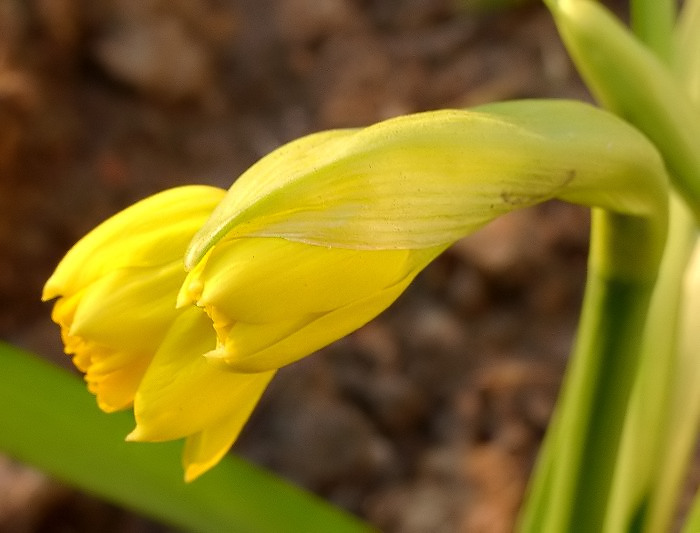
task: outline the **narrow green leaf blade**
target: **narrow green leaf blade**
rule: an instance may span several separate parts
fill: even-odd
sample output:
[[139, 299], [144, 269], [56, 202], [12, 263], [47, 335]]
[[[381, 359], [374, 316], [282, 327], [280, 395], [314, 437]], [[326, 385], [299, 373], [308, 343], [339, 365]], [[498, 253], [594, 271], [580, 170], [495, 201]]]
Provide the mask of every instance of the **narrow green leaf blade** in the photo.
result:
[[30, 354], [0, 342], [0, 450], [21, 461], [34, 465], [61, 480], [112, 501], [184, 529], [202, 532], [236, 531], [241, 532], [318, 531], [350, 532], [371, 531], [370, 526], [238, 458], [227, 458], [215, 469], [189, 485], [183, 482], [179, 465], [181, 448], [178, 443], [146, 444], [124, 442], [124, 436], [134, 427], [131, 413], [118, 413], [107, 416], [99, 410], [79, 379]]

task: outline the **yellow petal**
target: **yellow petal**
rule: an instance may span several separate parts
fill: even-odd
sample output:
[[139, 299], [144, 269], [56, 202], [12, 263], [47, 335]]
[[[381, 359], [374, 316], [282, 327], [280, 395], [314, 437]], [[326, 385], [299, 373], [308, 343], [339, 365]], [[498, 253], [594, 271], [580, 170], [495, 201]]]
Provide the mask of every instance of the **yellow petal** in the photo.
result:
[[235, 406], [230, 415], [214, 423], [200, 432], [187, 437], [183, 454], [183, 464], [185, 471], [185, 481], [190, 482], [217, 464], [226, 453], [230, 449], [253, 410], [272, 376], [267, 379], [256, 379], [255, 387], [251, 387]]
[[[107, 348], [101, 349], [95, 346], [90, 352], [91, 363], [85, 370], [85, 378], [89, 391], [95, 395], [99, 408], [106, 412], [113, 412], [130, 407], [133, 403], [134, 396], [150, 360], [149, 353], [126, 353], [114, 352]], [[104, 362], [109, 362], [110, 368], [105, 368]]]
[[60, 325], [63, 331], [68, 332], [73, 322], [74, 317], [83, 295], [84, 291], [80, 291], [72, 295], [59, 298], [54, 304], [51, 315], [51, 319], [56, 323]]
[[99, 407], [106, 412], [114, 412], [131, 406], [135, 393], [153, 354], [142, 351], [122, 351], [77, 337], [72, 336], [63, 329], [62, 333], [66, 353], [73, 354], [73, 362], [80, 371], [84, 372], [89, 391], [95, 395]]
[[177, 314], [175, 307], [176, 294], [184, 278], [185, 274], [180, 261], [175, 261], [160, 268], [150, 267], [125, 268], [107, 273], [83, 291], [70, 327], [70, 333], [95, 342], [125, 350], [154, 353]]
[[280, 239], [247, 239], [223, 242], [212, 251], [203, 270], [192, 272], [188, 279], [194, 278], [204, 287], [196, 303], [206, 307], [210, 306], [233, 321], [256, 323], [295, 320], [304, 315], [330, 311], [394, 284], [405, 277], [412, 268], [410, 250], [363, 251], [312, 246]]
[[[101, 325], [107, 332], [111, 327], [117, 330], [117, 334], [101, 336], [100, 342], [94, 338], [78, 336], [71, 332], [75, 316], [82, 300], [84, 290], [72, 296], [61, 298], [55, 303], [52, 315], [53, 320], [61, 326], [61, 333], [65, 352], [73, 355], [73, 362], [80, 371], [84, 372], [89, 391], [96, 395], [98, 405], [103, 411], [114, 412], [131, 406], [137, 388], [155, 350], [148, 347], [148, 342], [135, 342], [133, 336], [143, 336], [137, 327], [128, 332], [114, 327], [114, 322], [108, 321]], [[124, 341], [110, 345], [109, 341], [114, 335]]]
[[187, 186], [172, 189], [152, 196], [133, 205], [104, 222], [84, 237], [67, 253], [45, 285], [42, 298], [46, 300], [62, 295], [73, 294], [98, 279], [106, 273], [122, 267], [150, 266], [170, 263], [179, 260], [189, 240], [224, 194], [221, 189], [204, 186]]
[[236, 181], [247, 175], [245, 187], [238, 187], [234, 197], [230, 194], [226, 196], [227, 208], [217, 210], [219, 214], [208, 221], [206, 228], [201, 228], [198, 234], [199, 245], [193, 245], [184, 261], [188, 269], [193, 268], [211, 246], [233, 223], [230, 219], [231, 210], [253, 205], [263, 196], [276, 191], [281, 191], [301, 174], [318, 164], [318, 150], [326, 146], [335, 139], [342, 139], [355, 130], [347, 130], [334, 130], [314, 133], [292, 141], [280, 147], [257, 162]]
[[158, 346], [176, 316], [175, 301], [178, 288], [184, 278], [181, 256], [188, 241], [223, 194], [221, 189], [194, 186], [174, 189], [149, 198], [114, 216], [86, 236], [69, 251], [45, 286], [44, 299], [60, 296], [54, 306], [51, 318], [60, 325], [66, 353], [73, 354], [73, 362], [84, 374], [89, 390], [95, 394], [100, 408], [109, 412], [129, 407], [146, 369]]
[[173, 440], [195, 434], [213, 426], [220, 420], [238, 417], [242, 424], [248, 417], [252, 408], [274, 373], [242, 374], [222, 370], [210, 364], [203, 355], [215, 347], [215, 335], [209, 318], [198, 308], [190, 308], [183, 311], [168, 333], [145, 374], [135, 398], [134, 409], [137, 427], [129, 436], [128, 440], [151, 441]]
[[[297, 322], [285, 321], [262, 324], [251, 324], [243, 322], [235, 322], [229, 330], [224, 343], [207, 354], [208, 359], [218, 360], [237, 372], [261, 372], [278, 368], [302, 358], [359, 328], [387, 308], [403, 291], [422, 268], [443, 251], [444, 247], [413, 251], [411, 265], [402, 278], [392, 285], [368, 294], [358, 294], [357, 298], [336, 309], [313, 315], [300, 316]], [[363, 252], [370, 254], [376, 252]]]

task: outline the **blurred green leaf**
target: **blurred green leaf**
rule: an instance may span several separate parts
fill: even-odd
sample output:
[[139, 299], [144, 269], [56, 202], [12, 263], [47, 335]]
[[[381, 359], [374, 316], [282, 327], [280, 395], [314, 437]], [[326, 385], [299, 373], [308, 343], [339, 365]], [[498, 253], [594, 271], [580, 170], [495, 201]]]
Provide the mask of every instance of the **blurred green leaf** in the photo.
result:
[[350, 532], [371, 531], [370, 527], [352, 516], [330, 506], [318, 498], [286, 483], [238, 458], [228, 457], [215, 469], [191, 484], [184, 483], [180, 466], [180, 443], [148, 444], [126, 443], [123, 438], [133, 427], [132, 414], [126, 412], [107, 415], [101, 412], [78, 378], [36, 357], [4, 343], [0, 343], [0, 450], [19, 460], [35, 466], [63, 481], [109, 500], [186, 530], [205, 532], [235, 531], [240, 532], [277, 532], [284, 531], [323, 532]]

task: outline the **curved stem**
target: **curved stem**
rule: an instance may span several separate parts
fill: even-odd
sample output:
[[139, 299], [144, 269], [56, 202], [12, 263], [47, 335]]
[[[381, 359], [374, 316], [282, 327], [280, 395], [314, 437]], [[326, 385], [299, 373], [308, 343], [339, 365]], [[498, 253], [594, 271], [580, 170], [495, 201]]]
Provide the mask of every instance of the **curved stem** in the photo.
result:
[[[674, 361], [672, 388], [667, 399], [666, 428], [662, 435], [662, 448], [658, 458], [655, 483], [650, 492], [645, 532], [652, 533], [670, 529], [693, 455], [700, 425], [700, 367], [698, 363], [698, 348], [700, 341], [697, 325], [697, 319], [700, 308], [700, 250], [697, 239], [697, 230], [693, 229], [690, 233], [686, 250], [686, 256], [691, 258], [684, 263], [688, 266], [684, 276], [678, 277], [682, 283], [683, 296], [679, 301], [679, 323]], [[697, 521], [688, 523], [685, 531], [697, 531], [700, 525]]]
[[673, 52], [672, 32], [676, 19], [676, 8], [674, 0], [630, 0], [630, 15], [633, 32], [659, 56], [662, 60], [667, 61], [671, 59]]
[[[678, 346], [680, 306], [683, 296], [681, 285], [695, 238], [695, 231], [692, 216], [677, 195], [671, 198], [669, 234], [666, 249], [652, 298], [647, 322], [643, 334], [641, 363], [631, 402], [622, 443], [618, 454], [619, 458], [606, 528], [610, 532], [631, 531], [633, 523], [640, 527], [646, 523], [644, 531], [669, 531], [678, 483], [683, 474], [676, 469], [674, 476], [665, 464], [679, 462], [680, 455], [669, 456], [670, 444], [678, 438], [677, 432], [671, 432], [671, 415], [677, 411], [672, 398], [678, 393]], [[659, 478], [667, 478], [663, 490], [659, 490]]]
[[544, 0], [551, 11], [567, 49], [590, 90], [599, 102], [637, 127], [653, 141], [665, 159], [675, 186], [694, 214], [696, 222], [700, 221], [700, 152], [697, 148], [697, 141], [700, 137], [700, 123], [697, 110], [672, 71], [602, 6], [590, 0]]
[[589, 275], [578, 336], [573, 355], [543, 453], [534, 475], [530, 493], [519, 527], [523, 532], [561, 531], [601, 531], [606, 511], [606, 502], [611, 486], [618, 445], [633, 383], [639, 362], [640, 332], [644, 326], [649, 301], [654, 283], [654, 273], [647, 277], [624, 277], [601, 266], [622, 246], [626, 248], [632, 243], [643, 251], [648, 229], [643, 221], [598, 210], [594, 211]]

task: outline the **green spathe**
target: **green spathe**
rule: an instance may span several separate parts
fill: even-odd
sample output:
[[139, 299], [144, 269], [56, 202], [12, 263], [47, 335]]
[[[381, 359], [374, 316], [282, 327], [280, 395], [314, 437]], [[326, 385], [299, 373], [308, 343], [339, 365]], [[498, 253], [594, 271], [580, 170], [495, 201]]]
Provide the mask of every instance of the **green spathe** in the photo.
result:
[[[532, 100], [489, 105], [475, 110], [450, 110], [421, 113], [388, 120], [365, 129], [332, 131], [310, 135], [281, 147], [251, 167], [235, 183], [192, 242], [186, 255], [186, 266], [191, 269], [221, 238], [276, 237], [320, 246], [359, 249], [419, 249], [451, 243], [506, 212], [556, 198], [635, 216], [664, 216], [666, 209], [666, 173], [657, 151], [645, 137], [615, 116], [580, 102]], [[657, 240], [660, 253], [664, 235], [652, 235]]]

